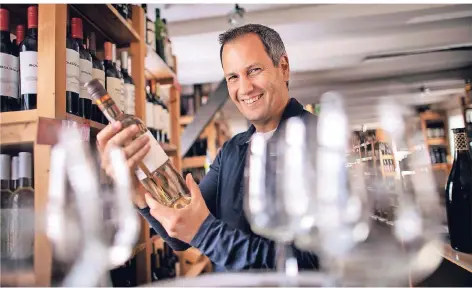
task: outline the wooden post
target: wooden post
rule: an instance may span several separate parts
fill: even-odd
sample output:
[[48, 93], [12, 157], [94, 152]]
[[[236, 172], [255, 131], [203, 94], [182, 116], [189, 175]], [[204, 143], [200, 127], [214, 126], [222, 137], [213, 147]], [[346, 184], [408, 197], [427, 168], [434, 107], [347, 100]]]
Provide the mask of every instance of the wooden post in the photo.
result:
[[[65, 99], [66, 83], [66, 40], [67, 4], [39, 4], [38, 33], [38, 90], [37, 112], [38, 116], [61, 119], [65, 119], [66, 97]], [[51, 147], [46, 145], [40, 145], [35, 142], [34, 147], [34, 171], [36, 228], [34, 250], [34, 264], [35, 282], [37, 286], [51, 286], [52, 251], [51, 246], [46, 234], [45, 230], [39, 227], [44, 227], [41, 223], [45, 215], [45, 210], [48, 198], [48, 185]]]
[[170, 143], [176, 146], [176, 156], [173, 157], [173, 164], [178, 172], [182, 173], [182, 160], [180, 156], [180, 148], [181, 150], [180, 141], [180, 128], [181, 130], [180, 123], [180, 95], [179, 91], [175, 87], [175, 85], [173, 85], [170, 92], [169, 106], [170, 120], [171, 125], [170, 130]]
[[[132, 76], [135, 86], [135, 112], [137, 117], [144, 120], [146, 116], [145, 113], [145, 79], [144, 70], [145, 72], [144, 60], [146, 55], [145, 36], [145, 17], [143, 9], [141, 7], [134, 5], [132, 12], [132, 25], [134, 29], [138, 34], [140, 38], [140, 41], [130, 43], [130, 55], [132, 58]], [[137, 284], [140, 285], [151, 282], [151, 268], [150, 264], [151, 246], [149, 225], [143, 217], [140, 217], [141, 223], [141, 230], [139, 243], [145, 243], [145, 250], [136, 254], [137, 278]]]

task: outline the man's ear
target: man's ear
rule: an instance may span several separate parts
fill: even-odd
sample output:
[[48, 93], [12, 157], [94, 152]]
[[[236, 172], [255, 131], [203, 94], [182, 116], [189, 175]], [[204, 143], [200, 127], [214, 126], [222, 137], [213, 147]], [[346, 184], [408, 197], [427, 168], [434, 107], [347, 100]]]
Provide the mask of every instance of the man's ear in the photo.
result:
[[283, 79], [285, 82], [289, 81], [289, 75], [290, 70], [288, 56], [285, 54], [281, 56], [280, 60], [280, 64], [279, 64], [282, 70], [283, 75]]

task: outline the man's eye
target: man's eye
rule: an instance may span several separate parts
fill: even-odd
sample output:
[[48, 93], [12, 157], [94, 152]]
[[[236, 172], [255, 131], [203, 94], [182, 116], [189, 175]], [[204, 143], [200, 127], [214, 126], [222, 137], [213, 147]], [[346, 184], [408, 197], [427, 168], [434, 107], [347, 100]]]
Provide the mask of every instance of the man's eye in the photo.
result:
[[238, 77], [234, 76], [230, 76], [227, 80], [228, 81], [232, 81], [236, 79]]
[[258, 68], [253, 68], [249, 70], [249, 74], [253, 74], [260, 71], [262, 69]]

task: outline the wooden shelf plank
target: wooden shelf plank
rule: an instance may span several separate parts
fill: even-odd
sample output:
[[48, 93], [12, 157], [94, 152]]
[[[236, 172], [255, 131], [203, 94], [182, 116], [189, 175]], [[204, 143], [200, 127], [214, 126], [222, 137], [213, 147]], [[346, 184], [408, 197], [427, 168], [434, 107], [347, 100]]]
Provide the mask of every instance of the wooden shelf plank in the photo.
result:
[[446, 259], [451, 262], [466, 270], [470, 272], [472, 272], [472, 254], [468, 254], [459, 252], [455, 250], [451, 247], [449, 243], [444, 242], [441, 246], [437, 247], [438, 252]]
[[179, 120], [181, 126], [182, 125], [186, 125], [190, 124], [193, 120], [193, 116], [185, 115], [187, 116], [181, 116]]
[[198, 156], [194, 157], [186, 157], [182, 159], [182, 167], [183, 169], [196, 168], [202, 168], [205, 166], [206, 162], [206, 156]]
[[37, 128], [37, 110], [29, 110], [25, 111], [4, 112], [0, 113], [0, 144], [4, 145], [11, 144], [32, 143], [35, 141]]
[[206, 266], [210, 263], [210, 260], [206, 257], [205, 257], [200, 261], [192, 265], [191, 266], [185, 274], [184, 277], [195, 277], [202, 273], [202, 272]]
[[139, 42], [140, 38], [139, 34], [134, 29], [130, 23], [122, 17], [116, 9], [110, 4], [72, 4], [70, 7], [86, 21], [91, 24], [94, 28], [111, 41], [117, 44], [118, 47], [127, 46], [132, 42]]
[[427, 138], [428, 145], [446, 145], [446, 140], [443, 138], [429, 138], [428, 140]]
[[175, 156], [177, 151], [177, 149], [176, 145], [171, 144], [167, 143], [160, 143], [161, 146], [168, 156]]
[[438, 164], [432, 164], [433, 171], [434, 170], [439, 170], [443, 169], [448, 170], [449, 168], [448, 169], [448, 164], [446, 163], [440, 163]]
[[0, 286], [13, 286], [17, 287], [22, 286], [26, 287], [31, 286], [35, 286], [35, 282], [36, 278], [34, 272], [34, 270], [20, 271], [3, 271], [3, 269], [0, 273], [1, 273], [0, 282]]
[[66, 119], [69, 120], [71, 120], [78, 123], [83, 124], [90, 126], [90, 128], [93, 128], [99, 130], [103, 129], [106, 125], [93, 121], [87, 119], [71, 114], [66, 113]]
[[177, 79], [176, 75], [165, 62], [150, 46], [146, 46], [146, 51], [147, 49], [145, 60], [145, 75], [146, 79], [150, 80], [152, 79], [156, 80], [161, 84], [173, 84]]

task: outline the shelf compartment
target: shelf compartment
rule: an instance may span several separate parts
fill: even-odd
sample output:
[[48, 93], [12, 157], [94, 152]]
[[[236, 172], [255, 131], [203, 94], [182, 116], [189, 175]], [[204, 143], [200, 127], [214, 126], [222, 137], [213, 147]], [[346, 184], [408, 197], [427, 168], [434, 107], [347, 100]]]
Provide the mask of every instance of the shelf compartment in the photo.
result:
[[146, 50], [145, 65], [145, 76], [148, 81], [152, 79], [156, 80], [161, 84], [172, 84], [177, 81], [177, 77], [175, 74], [165, 62], [150, 46], [146, 46], [147, 52]]
[[121, 16], [117, 10], [110, 4], [71, 4], [69, 7], [87, 22], [92, 25], [94, 29], [98, 31], [102, 35], [109, 40], [116, 43], [117, 47], [129, 46], [130, 42], [136, 42], [140, 41], [140, 37], [129, 22]]
[[0, 144], [4, 145], [13, 144], [33, 143], [35, 141], [37, 126], [37, 109], [33, 110], [20, 111], [8, 112], [4, 112], [0, 113]]
[[186, 157], [182, 159], [182, 167], [183, 169], [198, 168], [202, 168], [205, 166], [206, 162], [206, 156], [197, 156], [193, 157]]

